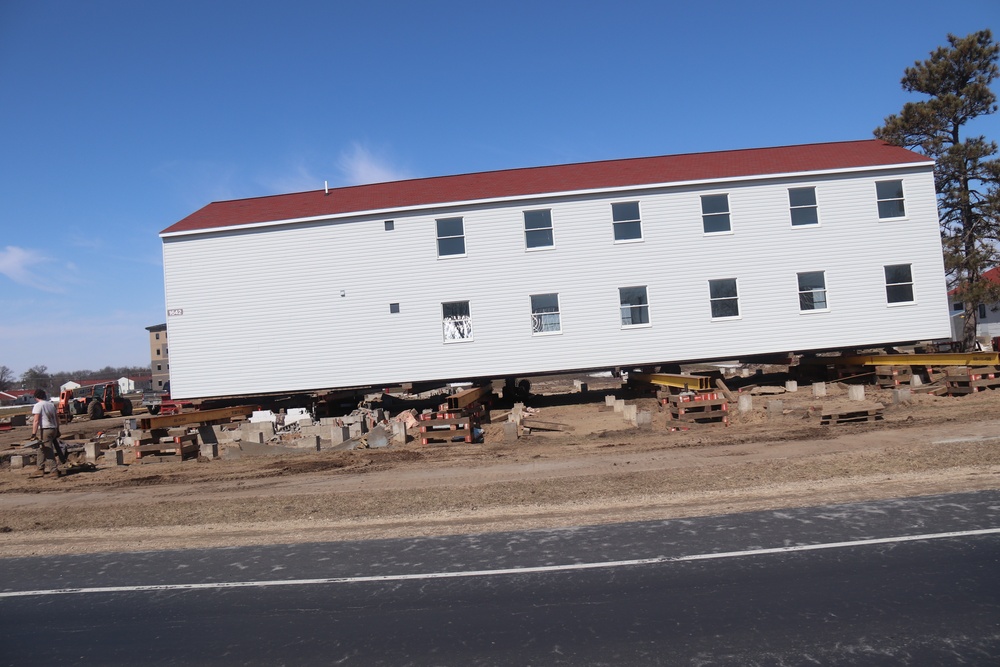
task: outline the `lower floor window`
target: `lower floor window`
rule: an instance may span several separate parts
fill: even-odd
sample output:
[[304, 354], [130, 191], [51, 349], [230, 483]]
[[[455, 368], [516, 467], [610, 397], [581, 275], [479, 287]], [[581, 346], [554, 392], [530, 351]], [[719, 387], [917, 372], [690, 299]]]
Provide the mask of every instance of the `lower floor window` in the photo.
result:
[[827, 304], [825, 280], [825, 275], [823, 271], [818, 271], [814, 272], [797, 273], [800, 311], [824, 310], [828, 308]]
[[887, 301], [889, 303], [908, 303], [914, 301], [912, 273], [910, 264], [901, 264], [899, 265], [888, 265], [884, 266]]
[[625, 327], [629, 326], [646, 325], [650, 324], [649, 309], [646, 286], [619, 287], [620, 299], [621, 326]]
[[445, 342], [472, 340], [473, 334], [470, 306], [468, 301], [459, 301], [442, 303], [443, 327], [443, 337]]
[[718, 279], [709, 281], [711, 312], [712, 318], [726, 318], [739, 316], [739, 305], [736, 279]]
[[533, 334], [550, 333], [556, 333], [561, 331], [561, 326], [558, 294], [549, 294], [531, 295], [531, 318]]

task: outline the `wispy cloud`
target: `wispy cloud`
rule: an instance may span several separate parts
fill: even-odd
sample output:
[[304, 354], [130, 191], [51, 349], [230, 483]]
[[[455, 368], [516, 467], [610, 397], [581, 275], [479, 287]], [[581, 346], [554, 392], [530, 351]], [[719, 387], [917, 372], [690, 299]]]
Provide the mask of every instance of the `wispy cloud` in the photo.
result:
[[341, 153], [337, 161], [337, 166], [345, 182], [350, 185], [354, 185], [401, 180], [412, 177], [406, 170], [392, 164], [386, 157], [374, 154], [367, 146], [355, 142], [349, 148]]
[[16, 283], [48, 292], [57, 293], [63, 291], [56, 283], [40, 274], [40, 269], [52, 260], [38, 251], [14, 246], [7, 246], [0, 251], [0, 273]]

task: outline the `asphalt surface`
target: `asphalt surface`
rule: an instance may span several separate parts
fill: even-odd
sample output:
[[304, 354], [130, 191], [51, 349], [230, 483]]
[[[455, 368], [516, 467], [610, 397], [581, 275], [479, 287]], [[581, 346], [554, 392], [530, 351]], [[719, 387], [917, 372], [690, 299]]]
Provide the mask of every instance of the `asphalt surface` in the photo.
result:
[[182, 551], [6, 559], [0, 562], [0, 620], [6, 637], [0, 647], [0, 665], [56, 664], [637, 665], [855, 665], [1000, 664], [1000, 532], [974, 533], [1000, 528], [1000, 491], [573, 529], [430, 538]]

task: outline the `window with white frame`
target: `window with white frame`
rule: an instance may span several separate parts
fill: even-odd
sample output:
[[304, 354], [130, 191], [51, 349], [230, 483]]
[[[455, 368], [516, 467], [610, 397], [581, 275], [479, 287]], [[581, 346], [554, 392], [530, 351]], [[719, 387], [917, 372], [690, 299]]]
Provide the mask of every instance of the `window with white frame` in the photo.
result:
[[740, 317], [738, 294], [736, 278], [709, 280], [711, 314], [713, 319]]
[[551, 209], [523, 211], [524, 219], [525, 240], [526, 248], [530, 249], [552, 247], [554, 243], [553, 236]]
[[649, 308], [646, 286], [619, 287], [621, 323], [622, 327], [645, 326], [650, 325]]
[[460, 217], [436, 219], [438, 255], [439, 257], [464, 255], [466, 251], [465, 249], [464, 226], [463, 218]]
[[472, 321], [469, 301], [442, 302], [443, 336], [445, 342], [471, 341], [473, 337]]
[[903, 184], [902, 180], [877, 181], [876, 186], [878, 213], [880, 219], [900, 218], [905, 216], [905, 208], [904, 201]]
[[701, 196], [701, 200], [704, 234], [731, 232], [731, 224], [728, 194], [717, 194], [715, 195], [705, 195]]
[[889, 303], [909, 303], [914, 301], [912, 273], [910, 264], [899, 264], [897, 265], [888, 265], [884, 266], [887, 301]]
[[532, 334], [560, 333], [561, 329], [559, 299], [557, 293], [530, 295]]
[[819, 225], [818, 210], [815, 187], [800, 187], [796, 188], [789, 188], [788, 192], [792, 226], [798, 226]]
[[615, 242], [620, 241], [641, 240], [642, 236], [639, 205], [639, 202], [623, 202], [612, 204], [614, 234]]
[[825, 272], [820, 271], [798, 273], [797, 276], [800, 311], [813, 311], [824, 310], [828, 309], [825, 280]]

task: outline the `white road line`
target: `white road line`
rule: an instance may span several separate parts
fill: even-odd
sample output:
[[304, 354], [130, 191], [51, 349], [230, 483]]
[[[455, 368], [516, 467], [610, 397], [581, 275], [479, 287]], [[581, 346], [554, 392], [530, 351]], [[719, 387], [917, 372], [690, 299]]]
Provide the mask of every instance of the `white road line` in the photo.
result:
[[149, 585], [116, 586], [85, 588], [72, 588], [0, 592], [0, 598], [10, 598], [51, 595], [133, 592], [204, 590], [254, 587], [295, 586], [425, 580], [559, 572], [709, 560], [877, 545], [996, 534], [1000, 534], [1000, 528], [986, 529], [858, 540], [852, 541], [728, 552], [711, 553], [672, 557], [665, 556], [641, 559], [558, 565], [469, 571], [306, 579]]

